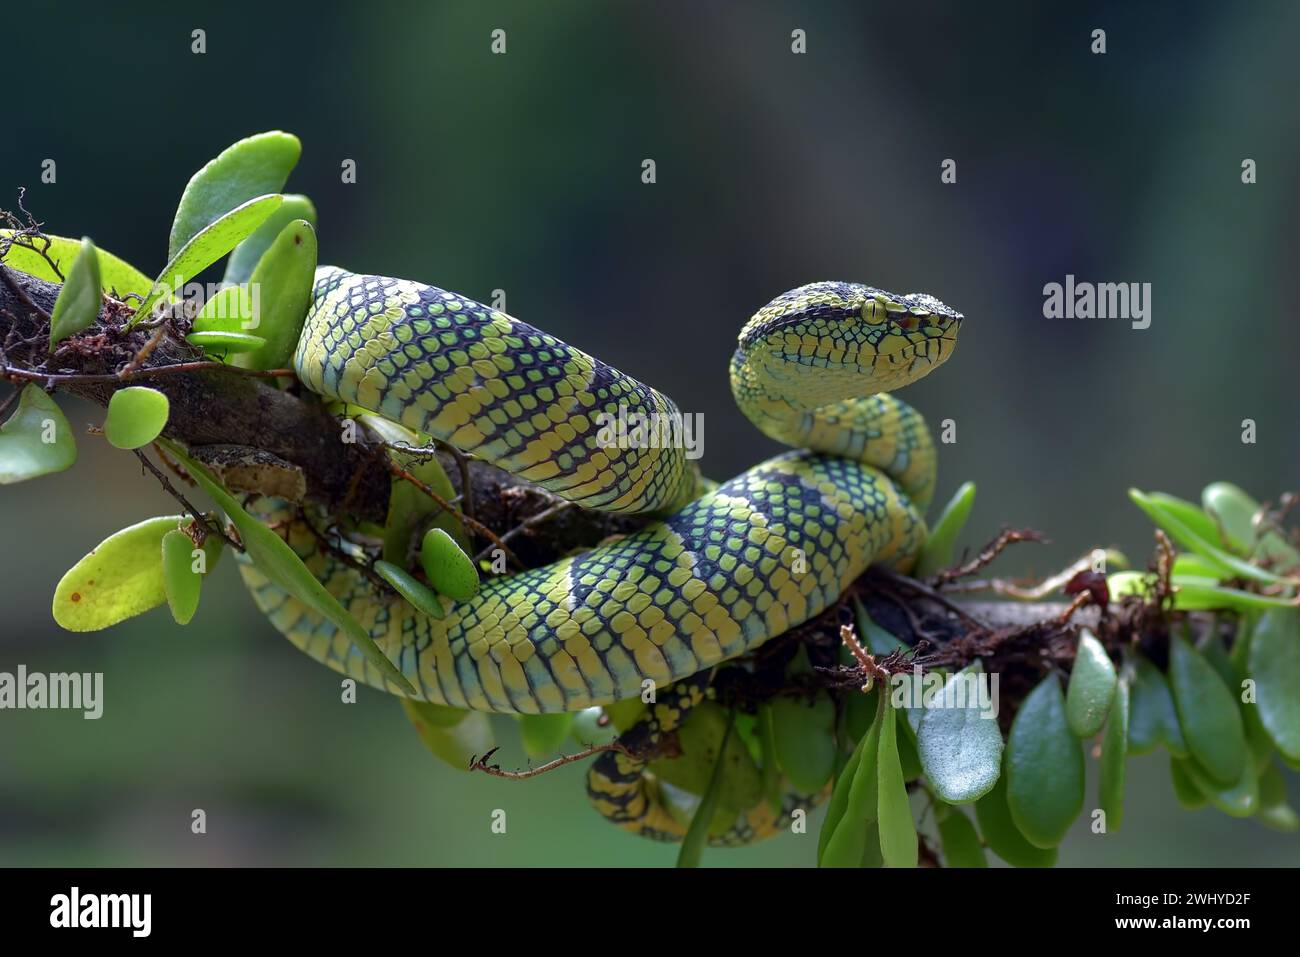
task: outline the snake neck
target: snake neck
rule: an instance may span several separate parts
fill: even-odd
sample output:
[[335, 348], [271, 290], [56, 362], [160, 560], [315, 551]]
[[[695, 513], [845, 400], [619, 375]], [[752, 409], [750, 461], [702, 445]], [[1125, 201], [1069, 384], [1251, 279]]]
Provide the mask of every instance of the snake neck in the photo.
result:
[[935, 458], [932, 440], [921, 415], [887, 393], [922, 377], [946, 360], [952, 352], [963, 316], [928, 294], [898, 295], [861, 283], [814, 282], [783, 293], [755, 313], [742, 329], [731, 367], [731, 384], [737, 405], [761, 432], [784, 444], [852, 459], [883, 470], [923, 509], [933, 494]]
[[895, 481], [917, 507], [924, 510], [932, 499], [936, 477], [936, 453], [929, 429], [920, 413], [888, 392], [859, 396], [863, 376], [784, 363], [778, 364], [738, 349], [733, 357], [730, 372], [733, 395], [739, 408], [762, 433], [785, 445], [852, 459], [878, 468]]

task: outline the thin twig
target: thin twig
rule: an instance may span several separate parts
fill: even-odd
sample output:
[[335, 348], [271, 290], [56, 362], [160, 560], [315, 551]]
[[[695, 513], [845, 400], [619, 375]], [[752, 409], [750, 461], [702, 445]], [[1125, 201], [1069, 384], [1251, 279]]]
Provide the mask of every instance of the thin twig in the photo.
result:
[[432, 446], [414, 446], [402, 441], [383, 441], [379, 443], [387, 448], [400, 453], [417, 457], [426, 461], [435, 458], [441, 451], [450, 454], [457, 462], [461, 484], [461, 494], [452, 502], [458, 502], [465, 517], [470, 519], [474, 518], [473, 498], [469, 464], [475, 458], [448, 443], [435, 439]]
[[1162, 606], [1167, 602], [1170, 609], [1173, 607], [1174, 591], [1172, 584], [1172, 568], [1176, 553], [1171, 541], [1162, 529], [1157, 528], [1154, 533], [1157, 544], [1156, 569], [1157, 583], [1157, 595]]
[[1093, 601], [1092, 593], [1086, 589], [1076, 594], [1067, 606], [1053, 622], [1057, 627], [1064, 628], [1078, 610]]
[[1039, 532], [1032, 529], [1005, 529], [973, 559], [957, 567], [941, 570], [930, 579], [930, 584], [936, 588], [941, 588], [946, 584], [959, 578], [967, 577], [989, 564], [1007, 547], [1013, 543], [1027, 541], [1045, 543], [1049, 540]]
[[90, 374], [74, 373], [63, 374], [39, 372], [5, 365], [0, 367], [0, 377], [28, 381], [47, 382], [52, 385], [67, 384], [110, 384], [144, 378], [205, 371], [218, 371], [235, 375], [258, 378], [273, 378], [295, 375], [293, 369], [254, 370], [206, 360], [201, 360], [140, 369], [129, 373]]
[[[48, 253], [53, 241], [41, 232], [42, 223], [37, 221], [26, 208], [24, 202], [26, 187], [18, 187], [18, 208], [26, 219], [25, 224], [8, 210], [0, 210], [0, 217], [7, 221], [15, 233], [6, 239], [5, 253], [12, 244], [28, 249], [44, 259], [61, 282], [66, 280], [58, 264]], [[39, 239], [44, 241], [43, 247], [38, 248], [34, 240]]]
[[120, 374], [124, 378], [128, 377], [140, 368], [161, 341], [166, 333], [165, 325], [159, 325], [155, 332], [129, 363], [123, 369]]
[[568, 755], [564, 755], [537, 767], [522, 771], [506, 771], [495, 765], [488, 764], [489, 759], [500, 749], [495, 747], [482, 756], [474, 759], [469, 766], [470, 771], [481, 771], [496, 777], [512, 780], [524, 780], [588, 758], [599, 753], [612, 751], [621, 753], [635, 760], [646, 760], [658, 753], [659, 748], [640, 752], [616, 741], [607, 744], [599, 745], [591, 745], [582, 751]]
[[437, 445], [447, 451], [457, 462], [461, 485], [461, 498], [463, 510], [466, 516], [472, 519], [475, 517], [475, 511], [470, 469], [470, 462], [475, 458], [451, 444], [435, 440]]
[[436, 446], [414, 446], [402, 441], [382, 441], [377, 443], [396, 452], [421, 458], [425, 460], [435, 457], [439, 450]]
[[299, 517], [305, 526], [328, 552], [361, 574], [383, 591], [388, 592], [392, 591], [391, 586], [368, 565], [347, 554], [338, 543], [332, 541], [326, 533], [316, 528], [304, 509], [299, 508]]
[[897, 585], [928, 598], [957, 616], [970, 626], [979, 624], [967, 612], [925, 582], [892, 571], [886, 568], [880, 567], [873, 570], [873, 574], [886, 578]]
[[[500, 543], [503, 544], [528, 529], [535, 527], [570, 507], [576, 507], [574, 502], [564, 500], [560, 501], [533, 515], [500, 536]], [[494, 546], [486, 546], [475, 558], [476, 562], [485, 559], [491, 552]]]
[[513, 552], [496, 533], [475, 519], [470, 518], [426, 484], [396, 463], [388, 455], [381, 452], [379, 456], [391, 473], [414, 485], [444, 509], [461, 520], [481, 535], [502, 549], [509, 558], [522, 568], [523, 564]]
[[1285, 542], [1295, 542], [1295, 535], [1288, 532], [1285, 524], [1290, 513], [1300, 502], [1300, 496], [1292, 492], [1284, 492], [1279, 499], [1278, 505], [1275, 509], [1269, 501], [1260, 506], [1251, 519], [1253, 538], [1250, 550], [1250, 557], [1258, 555], [1265, 540], [1269, 534], [1276, 534]]
[[205, 516], [178, 490], [174, 487], [170, 481], [144, 454], [140, 449], [135, 449], [135, 454], [140, 461], [158, 480], [166, 492], [179, 502], [195, 519], [205, 533], [218, 535], [231, 547], [240, 552], [245, 551], [242, 543], [235, 541], [218, 525], [209, 522]]
[[1093, 562], [1093, 552], [1089, 552], [1065, 568], [1032, 586], [1025, 586], [1009, 580], [996, 578], [963, 582], [950, 582], [945, 587], [949, 593], [965, 593], [987, 591], [1024, 601], [1040, 601], [1053, 592], [1065, 586], [1079, 573], [1091, 569]]
[[867, 679], [861, 690], [865, 693], [870, 692], [877, 682], [888, 682], [889, 673], [879, 665], [875, 657], [866, 650], [857, 638], [856, 631], [853, 625], [849, 624], [840, 625], [840, 636], [842, 641], [856, 660]]

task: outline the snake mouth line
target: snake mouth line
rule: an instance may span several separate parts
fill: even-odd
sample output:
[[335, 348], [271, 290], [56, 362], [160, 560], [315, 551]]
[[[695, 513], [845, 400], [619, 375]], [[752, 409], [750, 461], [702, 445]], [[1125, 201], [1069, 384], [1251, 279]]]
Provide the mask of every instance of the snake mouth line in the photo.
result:
[[[877, 354], [872, 357], [871, 369], [875, 370], [880, 360], [888, 358], [890, 367], [896, 367], [904, 363], [909, 363], [908, 370], [914, 369], [918, 361], [924, 360], [933, 367], [945, 361], [955, 347], [957, 339], [956, 335], [944, 335], [926, 340], [922, 343], [913, 343], [907, 348], [896, 353], [885, 355]], [[924, 346], [928, 348], [931, 343], [937, 344], [939, 356], [920, 354], [919, 350]]]

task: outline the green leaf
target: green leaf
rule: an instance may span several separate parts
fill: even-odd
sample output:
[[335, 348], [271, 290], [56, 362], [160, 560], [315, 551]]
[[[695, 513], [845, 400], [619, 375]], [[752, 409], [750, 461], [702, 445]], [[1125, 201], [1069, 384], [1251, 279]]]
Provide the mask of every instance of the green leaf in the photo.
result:
[[565, 712], [540, 714], [525, 714], [518, 716], [522, 741], [526, 754], [531, 758], [538, 758], [555, 753], [567, 738], [573, 719], [573, 714]]
[[447, 595], [457, 601], [465, 601], [475, 596], [479, 587], [478, 573], [471, 558], [462, 550], [457, 542], [442, 528], [435, 527], [429, 529], [423, 537], [420, 553], [421, 564], [430, 582], [439, 593]]
[[[1198, 645], [1198, 650], [1219, 676], [1226, 686], [1231, 690], [1239, 684], [1236, 670], [1218, 633], [1212, 633]], [[1181, 632], [1185, 639], [1194, 640], [1195, 636], [1189, 624], [1184, 623]]]
[[[874, 831], [878, 812], [878, 782], [877, 769], [879, 741], [885, 713], [889, 706], [883, 694], [877, 694], [877, 715], [868, 732], [859, 742], [832, 794], [832, 805], [823, 828], [824, 845], [819, 848], [819, 867], [859, 867], [869, 845], [869, 832]], [[827, 836], [826, 830], [836, 809], [835, 795], [840, 792], [841, 784], [851, 774], [842, 804], [842, 811], [835, 819], [833, 831]]]
[[[146, 296], [153, 286], [149, 277], [125, 261], [102, 249], [96, 248], [96, 255], [101, 291], [105, 293], [117, 293], [119, 297], [131, 294]], [[13, 245], [5, 256], [3, 263], [13, 269], [46, 281], [59, 283], [64, 281], [40, 253], [23, 245]], [[67, 276], [76, 258], [81, 252], [84, 241], [60, 236], [45, 236], [35, 243], [43, 249], [45, 240], [49, 239], [49, 248], [43, 251], [58, 265], [61, 272]], [[0, 229], [0, 239], [14, 235], [14, 230]]]
[[848, 741], [855, 744], [867, 733], [878, 712], [876, 699], [879, 695], [878, 689], [868, 693], [855, 693], [849, 694], [844, 704], [845, 730], [848, 736]]
[[1234, 697], [1208, 662], [1180, 636], [1171, 636], [1169, 682], [1182, 732], [1192, 757], [1219, 786], [1230, 786], [1240, 780], [1246, 762], [1246, 746], [1242, 721]]
[[[1257, 539], [1253, 518], [1260, 510], [1260, 505], [1239, 487], [1227, 482], [1215, 482], [1204, 488], [1202, 500], [1205, 511], [1217, 519], [1231, 541], [1244, 553], [1249, 554]], [[1288, 569], [1300, 562], [1300, 552], [1275, 531], [1269, 531], [1259, 537], [1255, 550], [1261, 558], [1271, 561], [1276, 567]]]
[[[1183, 611], [1223, 609], [1246, 613], [1273, 608], [1293, 608], [1297, 606], [1294, 599], [1263, 595], [1215, 585], [1201, 577], [1188, 577], [1175, 575], [1170, 578], [1174, 589], [1174, 608]], [[1142, 596], [1150, 593], [1150, 586], [1154, 579], [1150, 574], [1138, 572], [1118, 572], [1107, 578], [1110, 595], [1115, 599], [1130, 595]], [[1226, 577], [1229, 573], [1220, 572]]]
[[584, 747], [612, 742], [617, 736], [617, 732], [610, 722], [603, 723], [603, 709], [599, 707], [591, 707], [575, 713], [570, 729], [570, 736], [577, 745]]
[[105, 437], [113, 447], [125, 450], [136, 449], [147, 445], [156, 440], [167, 424], [170, 407], [168, 397], [163, 393], [149, 387], [127, 387], [114, 392], [110, 399], [104, 430]]
[[208, 352], [224, 357], [228, 354], [245, 353], [260, 349], [265, 345], [266, 340], [259, 336], [245, 333], [221, 330], [195, 331], [187, 335], [186, 340]]
[[906, 643], [873, 621], [859, 599], [855, 595], [854, 602], [856, 623], [860, 638], [870, 653], [876, 656], [886, 655], [897, 649], [906, 649]]
[[1099, 804], [1105, 815], [1107, 832], [1119, 830], [1123, 822], [1130, 698], [1129, 686], [1127, 680], [1119, 680], [1116, 686], [1113, 702], [1109, 709], [1102, 745], [1099, 773]]
[[[1186, 521], [1187, 516], [1172, 510], [1157, 498], [1134, 489], [1129, 489], [1130, 497], [1151, 519], [1156, 525], [1166, 531], [1173, 540], [1221, 567], [1223, 578], [1236, 576], [1256, 581], [1269, 582], [1281, 581], [1280, 577], [1234, 555], [1217, 545], [1204, 533], [1208, 530], [1202, 527], [1200, 532]], [[1206, 521], [1212, 529], [1214, 523], [1206, 516]]]
[[650, 763], [649, 770], [657, 779], [694, 795], [703, 795], [708, 788], [720, 755], [725, 771], [715, 805], [715, 813], [734, 816], [758, 803], [762, 797], [762, 776], [754, 758], [739, 735], [730, 733], [734, 720], [727, 710], [716, 702], [704, 701], [695, 707], [677, 732], [680, 756], [669, 759], [658, 759]]
[[1065, 701], [1056, 675], [1048, 674], [1025, 699], [1013, 722], [1006, 747], [1008, 808], [1018, 828], [1031, 843], [1041, 848], [1056, 847], [1082, 809], [1084, 797], [1084, 758], [1080, 742], [1069, 730], [1065, 710]]
[[820, 830], [817, 860], [819, 866], [828, 866], [824, 860], [826, 849], [837, 827], [843, 819], [848, 807], [849, 797], [859, 763], [863, 755], [862, 742], [867, 738], [865, 734], [837, 775], [827, 810]]
[[380, 560], [374, 563], [374, 571], [393, 587], [405, 600], [422, 613], [436, 619], [443, 619], [445, 614], [440, 597], [412, 575], [401, 568], [388, 562]]
[[240, 243], [230, 254], [223, 282], [229, 284], [240, 284], [248, 282], [263, 255], [288, 224], [295, 220], [304, 220], [314, 228], [317, 222], [317, 211], [308, 197], [296, 194], [285, 194], [284, 202], [278, 211], [270, 217], [251, 235]]
[[99, 259], [93, 242], [87, 237], [82, 239], [80, 249], [67, 274], [67, 279], [58, 294], [51, 317], [49, 350], [52, 354], [59, 342], [84, 330], [96, 321], [102, 304], [101, 279], [99, 272]]
[[0, 485], [8, 485], [68, 469], [76, 462], [76, 447], [70, 425], [53, 399], [34, 383], [23, 387], [15, 411], [0, 428]]
[[806, 794], [816, 794], [832, 777], [836, 758], [836, 743], [834, 735], [835, 707], [828, 694], [820, 691], [811, 702], [804, 698], [778, 697], [772, 700], [768, 709], [772, 722], [776, 758], [780, 768], [799, 791]]
[[1076, 655], [1068, 686], [1066, 702], [1067, 719], [1071, 732], [1081, 738], [1088, 738], [1100, 731], [1104, 724], [1115, 693], [1117, 678], [1116, 670], [1104, 648], [1090, 630], [1084, 628], [1080, 634]]
[[238, 140], [191, 176], [179, 202], [170, 233], [168, 255], [170, 260], [196, 236], [230, 211], [253, 198], [280, 192], [301, 154], [301, 144], [297, 137], [280, 131], [269, 131]]
[[724, 784], [727, 748], [731, 740], [735, 717], [729, 713], [726, 720], [726, 727], [707, 786], [695, 811], [679, 852], [677, 863], [678, 868], [698, 868], [719, 803]]
[[917, 836], [898, 753], [895, 709], [886, 704], [881, 732], [878, 737], [877, 765], [878, 781], [878, 813], [880, 845], [885, 865], [889, 867], [915, 868], [918, 862], [918, 847]]
[[201, 560], [201, 567], [206, 568], [206, 556], [203, 550], [196, 549], [195, 544], [185, 532], [174, 528], [163, 535], [161, 543], [161, 563], [165, 596], [174, 620], [181, 625], [188, 624], [196, 612], [200, 598], [203, 573], [194, 568]]
[[1190, 758], [1180, 759], [1171, 755], [1170, 762], [1170, 771], [1171, 779], [1178, 802], [1184, 809], [1193, 811], [1201, 809], [1207, 805], [1208, 801], [1205, 795], [1196, 784], [1188, 770], [1193, 763]]
[[1300, 760], [1300, 609], [1271, 610], [1261, 616], [1255, 626], [1249, 649], [1249, 669], [1256, 682], [1256, 705], [1259, 719], [1272, 741], [1285, 758], [1294, 761]]
[[1222, 570], [1219, 565], [1196, 553], [1190, 552], [1181, 552], [1176, 555], [1171, 571], [1173, 575], [1185, 580], [1202, 579], [1204, 584], [1212, 585], [1217, 584], [1222, 576]]
[[[435, 728], [448, 728], [456, 726], [475, 713], [471, 710], [458, 708], [426, 701], [420, 701], [413, 699], [400, 699], [405, 701], [409, 701], [415, 706], [414, 710], [420, 715], [421, 721]], [[493, 742], [489, 739], [487, 743], [489, 749]]]
[[486, 713], [466, 711], [457, 720], [451, 720], [457, 710], [440, 705], [403, 697], [401, 701], [404, 711], [428, 750], [450, 766], [461, 771], [468, 771], [472, 761], [487, 754], [494, 747], [494, 735]]
[[962, 484], [940, 514], [919, 554], [913, 574], [918, 578], [925, 578], [953, 564], [956, 541], [967, 521], [974, 502], [976, 491], [975, 483], [969, 481]]
[[[470, 552], [471, 544], [457, 516], [444, 508], [412, 483], [396, 477], [392, 482], [387, 516], [384, 528], [383, 555], [387, 561], [406, 567], [416, 534], [424, 532], [426, 524], [441, 528], [454, 538], [463, 551]], [[454, 487], [436, 456], [407, 454], [389, 448], [388, 455], [399, 465], [449, 503], [455, 496]], [[377, 415], [363, 414], [358, 419], [385, 442], [418, 448], [427, 445], [419, 434]]]
[[244, 335], [246, 325], [252, 322], [253, 304], [253, 294], [247, 285], [229, 285], [220, 288], [206, 300], [194, 319], [192, 328], [196, 332], [237, 332]]
[[1164, 675], [1145, 656], [1135, 653], [1132, 660], [1133, 676], [1131, 683], [1128, 752], [1134, 756], [1150, 752], [1163, 742], [1171, 753], [1181, 759], [1189, 756], [1182, 733], [1173, 699]]
[[1046, 849], [1037, 847], [1030, 843], [1020, 831], [1013, 819], [1008, 806], [1007, 791], [1007, 776], [1004, 772], [998, 779], [994, 787], [977, 802], [975, 808], [980, 830], [991, 850], [1006, 862], [1016, 867], [1050, 867], [1055, 864], [1058, 852], [1056, 847]]
[[988, 864], [984, 850], [974, 826], [964, 812], [957, 808], [940, 803], [935, 805], [936, 818], [945, 862], [949, 868], [986, 868]]
[[1252, 762], [1243, 761], [1241, 777], [1231, 785], [1224, 786], [1214, 781], [1209, 773], [1193, 758], [1184, 763], [1182, 769], [1213, 806], [1231, 817], [1248, 817], [1254, 815], [1259, 806], [1259, 793], [1258, 778]]
[[387, 680], [404, 694], [418, 696], [412, 684], [383, 653], [368, 633], [310, 572], [302, 561], [285, 541], [246, 512], [243, 508], [204, 467], [193, 460], [174, 443], [164, 440], [164, 444], [170, 453], [180, 461], [190, 475], [228, 517], [238, 531], [249, 558], [255, 567], [273, 583], [336, 625]]
[[1273, 608], [1296, 608], [1294, 599], [1262, 595], [1237, 589], [1211, 585], [1198, 581], [1175, 577], [1170, 580], [1175, 589], [1174, 608], [1187, 611], [1225, 609], [1246, 613]]
[[1257, 772], [1261, 772], [1271, 761], [1274, 751], [1274, 743], [1260, 720], [1257, 706], [1243, 703], [1241, 711], [1246, 741], [1251, 760]]
[[917, 749], [916, 735], [907, 719], [896, 721], [897, 733], [897, 746], [904, 781], [909, 783], [920, 780], [924, 774]]
[[946, 701], [952, 693], [954, 702], [959, 681], [965, 685], [967, 708], [945, 707], [925, 709], [917, 731], [917, 749], [921, 764], [936, 796], [950, 804], [960, 804], [977, 800], [993, 788], [1000, 774], [1003, 751], [1003, 739], [996, 720], [980, 707], [978, 696], [971, 693], [982, 676], [965, 670], [946, 678], [944, 696]]
[[757, 721], [760, 749], [760, 764], [762, 791], [764, 797], [772, 808], [779, 813], [782, 807], [781, 780], [781, 770], [776, 752], [774, 721], [770, 704], [764, 703], [759, 705], [757, 713]]
[[1239, 614], [1237, 618], [1236, 627], [1229, 655], [1234, 672], [1234, 682], [1241, 678], [1246, 677], [1249, 671], [1249, 653], [1252, 635], [1259, 616], [1255, 614]]
[[[1161, 492], [1137, 493], [1143, 496], [1148, 506], [1174, 519], [1202, 539], [1217, 546], [1223, 544], [1223, 537], [1220, 529], [1209, 515], [1193, 502]], [[1136, 490], [1129, 490], [1131, 499]]]
[[1284, 779], [1275, 764], [1269, 764], [1259, 776], [1259, 806], [1256, 814], [1261, 823], [1285, 833], [1293, 833], [1300, 829], [1300, 818], [1288, 802]]
[[879, 868], [884, 866], [883, 853], [880, 846], [880, 838], [879, 831], [874, 822], [870, 822], [865, 829], [863, 851], [857, 867], [862, 868]]
[[232, 209], [196, 234], [175, 254], [164, 268], [128, 324], [133, 324], [149, 316], [154, 305], [161, 299], [178, 294], [184, 285], [223, 256], [254, 230], [282, 204], [283, 197], [277, 194], [258, 197]]
[[254, 330], [268, 341], [264, 348], [240, 358], [236, 364], [242, 367], [261, 370], [284, 368], [290, 365], [299, 340], [312, 295], [317, 259], [317, 237], [311, 225], [304, 220], [295, 220], [286, 225], [259, 261], [250, 280], [250, 288], [260, 291], [256, 298], [257, 312], [243, 331]]
[[609, 718], [614, 728], [620, 733], [628, 730], [644, 716], [648, 709], [646, 705], [638, 695], [616, 701], [603, 706], [603, 711]]
[[146, 520], [116, 532], [76, 563], [61, 579], [55, 589], [52, 607], [53, 618], [63, 629], [76, 632], [97, 631], [154, 608], [166, 600], [161, 551], [164, 535], [180, 527], [185, 516], [171, 515]]

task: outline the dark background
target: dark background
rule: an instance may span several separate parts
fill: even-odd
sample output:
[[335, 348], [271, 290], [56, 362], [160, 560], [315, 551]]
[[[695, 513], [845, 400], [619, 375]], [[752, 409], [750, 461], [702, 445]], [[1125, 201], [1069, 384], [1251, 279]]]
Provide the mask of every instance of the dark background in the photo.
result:
[[[685, 411], [706, 413], [705, 470], [723, 479], [775, 451], [732, 406], [725, 371], [739, 325], [778, 292], [815, 279], [845, 279], [934, 294], [967, 314], [956, 359], [905, 395], [932, 420], [956, 419], [957, 444], [941, 447], [940, 500], [968, 478], [981, 490], [965, 541], [977, 546], [1005, 523], [1042, 528], [1054, 544], [1022, 547], [999, 567], [1007, 574], [1049, 573], [1095, 545], [1117, 545], [1143, 566], [1151, 549], [1150, 526], [1123, 494], [1130, 485], [1196, 497], [1209, 480], [1233, 479], [1264, 499], [1297, 485], [1300, 440], [1294, 432], [1297, 168], [1300, 4], [1131, 4], [533, 3], [305, 4], [6, 4], [0, 16], [8, 59], [0, 205], [13, 207], [18, 185], [50, 233], [91, 237], [151, 275], [162, 267], [174, 206], [190, 174], [237, 137], [278, 127], [300, 135], [305, 154], [289, 185], [317, 203], [322, 261], [435, 283], [483, 300], [505, 288], [509, 311], [670, 393]], [[60, 574], [107, 533], [173, 507], [130, 457], [85, 436], [75, 471], [3, 490], [0, 669], [105, 671], [106, 713], [97, 723], [62, 712], [0, 712], [0, 863], [668, 864], [676, 851], [616, 831], [585, 806], [579, 766], [522, 785], [452, 771], [427, 756], [392, 698], [366, 690], [356, 705], [340, 704], [338, 677], [292, 650], [256, 612], [226, 562], [192, 627], [179, 630], [162, 609], [101, 634], [65, 635], [50, 620], [49, 599]], [[1297, 864], [1300, 842], [1208, 811], [1192, 815], [1175, 807], [1163, 755], [1131, 761], [1128, 816], [1122, 833], [1095, 837], [1080, 822], [1060, 856], [1065, 864]], [[1121, 320], [1045, 320], [1042, 287], [1069, 274], [1093, 282], [1151, 282], [1154, 321], [1144, 332]], [[810, 864], [817, 818], [808, 835], [705, 856], [713, 864]], [[498, 719], [508, 767], [520, 754], [510, 719]], [[74, 427], [102, 421], [100, 410], [69, 406]], [[207, 810], [209, 834], [190, 835], [189, 811]], [[508, 834], [489, 833], [491, 809], [508, 810]], [[490, 55], [489, 33], [507, 29], [508, 54]], [[1258, 185], [1240, 183], [1245, 157], [1258, 161]], [[790, 53], [793, 28], [807, 30], [808, 54]], [[57, 160], [57, 184], [40, 184], [42, 159]], [[1258, 444], [1241, 444], [1242, 419], [1258, 422]], [[207, 30], [207, 54], [190, 53], [192, 29]], [[1107, 54], [1090, 53], [1092, 29], [1107, 30]], [[940, 184], [943, 159], [957, 160], [958, 183]], [[658, 183], [640, 183], [642, 159], [656, 160]], [[357, 161], [357, 184], [339, 182], [344, 158]]]

